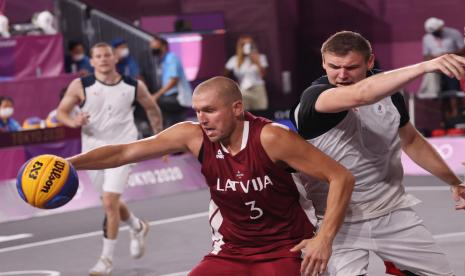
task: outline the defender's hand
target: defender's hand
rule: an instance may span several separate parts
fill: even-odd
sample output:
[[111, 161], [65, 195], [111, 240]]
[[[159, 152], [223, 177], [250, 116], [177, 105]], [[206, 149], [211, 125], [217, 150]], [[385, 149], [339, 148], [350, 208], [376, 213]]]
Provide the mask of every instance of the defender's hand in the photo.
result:
[[465, 58], [457, 55], [451, 54], [446, 54], [441, 56], [425, 62], [423, 64], [426, 72], [435, 72], [439, 71], [449, 76], [450, 77], [454, 77], [458, 79], [465, 77]]
[[318, 235], [312, 239], [306, 239], [301, 242], [290, 250], [293, 252], [296, 252], [302, 250], [305, 255], [302, 262], [301, 267], [301, 273], [306, 276], [315, 276], [320, 275], [326, 271], [327, 265], [332, 252], [332, 243], [322, 238], [321, 239]]

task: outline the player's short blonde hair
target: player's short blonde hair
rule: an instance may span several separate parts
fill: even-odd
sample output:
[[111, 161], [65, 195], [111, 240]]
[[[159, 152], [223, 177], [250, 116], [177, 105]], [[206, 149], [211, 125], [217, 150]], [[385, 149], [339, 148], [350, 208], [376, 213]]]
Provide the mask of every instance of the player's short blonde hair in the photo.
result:
[[109, 44], [105, 42], [100, 42], [95, 44], [91, 47], [90, 52], [90, 57], [92, 58], [93, 53], [94, 49], [99, 48], [108, 47], [112, 52], [113, 54], [113, 47]]

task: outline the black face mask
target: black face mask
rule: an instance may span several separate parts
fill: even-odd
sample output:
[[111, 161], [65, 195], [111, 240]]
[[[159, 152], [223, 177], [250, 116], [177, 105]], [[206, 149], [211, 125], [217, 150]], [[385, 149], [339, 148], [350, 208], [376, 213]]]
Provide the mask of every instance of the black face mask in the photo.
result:
[[432, 32], [432, 35], [439, 38], [439, 36], [440, 38], [442, 34], [442, 30], [438, 30], [434, 32]]
[[161, 49], [159, 48], [152, 48], [151, 52], [152, 50], [152, 55], [156, 56], [160, 56], [161, 52]]

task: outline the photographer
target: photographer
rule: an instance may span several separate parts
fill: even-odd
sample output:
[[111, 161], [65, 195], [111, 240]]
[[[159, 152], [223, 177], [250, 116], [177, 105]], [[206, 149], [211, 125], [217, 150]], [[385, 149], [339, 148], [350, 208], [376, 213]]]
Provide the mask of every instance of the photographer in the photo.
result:
[[236, 54], [229, 59], [225, 66], [226, 71], [224, 75], [230, 76], [232, 72], [239, 83], [242, 92], [244, 108], [247, 110], [264, 110], [268, 108], [268, 101], [264, 78], [268, 65], [266, 57], [264, 54], [259, 53], [257, 46], [252, 37], [248, 35], [243, 35], [239, 37], [236, 46]]

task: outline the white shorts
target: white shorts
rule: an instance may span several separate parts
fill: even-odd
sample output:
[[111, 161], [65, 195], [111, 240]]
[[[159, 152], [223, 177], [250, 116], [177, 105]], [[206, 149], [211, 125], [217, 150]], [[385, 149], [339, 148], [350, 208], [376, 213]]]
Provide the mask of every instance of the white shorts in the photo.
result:
[[413, 209], [405, 208], [390, 213], [381, 217], [357, 222], [343, 223], [333, 243], [333, 252], [328, 265], [327, 275], [347, 276], [364, 275], [368, 273], [369, 251], [373, 252], [383, 260], [392, 262], [401, 270], [407, 270], [418, 275], [454, 275], [445, 255], [436, 244], [431, 234], [425, 227]]
[[120, 167], [108, 169], [100, 170], [91, 170], [87, 171], [90, 179], [93, 184], [100, 193], [107, 192], [122, 194], [127, 184], [131, 167], [131, 165], [125, 165]]

